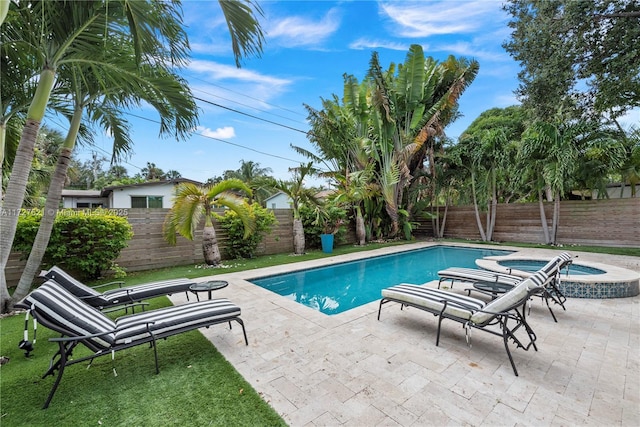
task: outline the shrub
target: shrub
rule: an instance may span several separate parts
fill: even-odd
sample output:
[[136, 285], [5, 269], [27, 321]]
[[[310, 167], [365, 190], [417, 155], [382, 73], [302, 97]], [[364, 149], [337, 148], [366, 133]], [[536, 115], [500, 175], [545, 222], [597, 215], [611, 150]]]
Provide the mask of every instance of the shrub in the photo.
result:
[[[347, 213], [343, 208], [336, 206], [328, 205], [323, 208], [311, 207], [304, 205], [300, 207], [300, 215], [303, 225], [305, 237], [305, 246], [308, 248], [321, 248], [320, 234], [335, 234], [335, 242], [344, 242], [346, 235]], [[323, 209], [320, 215], [319, 214], [319, 209]]]
[[257, 247], [262, 241], [265, 235], [270, 232], [275, 221], [275, 216], [272, 211], [262, 207], [259, 204], [255, 203], [250, 206], [251, 212], [255, 219], [256, 230], [245, 239], [244, 236], [245, 231], [242, 222], [234, 211], [226, 211], [223, 216], [217, 216], [219, 226], [227, 233], [228, 239], [225, 249], [225, 254], [227, 258], [235, 259], [244, 258], [254, 258]]
[[[97, 278], [106, 270], [113, 269], [117, 271], [122, 271], [114, 262], [133, 235], [132, 228], [126, 218], [110, 214], [108, 210], [99, 209], [91, 211], [60, 210], [55, 218], [50, 240], [42, 262], [49, 266], [56, 265], [87, 278]], [[36, 236], [42, 214], [35, 209], [20, 215], [13, 248], [27, 256], [30, 251]]]

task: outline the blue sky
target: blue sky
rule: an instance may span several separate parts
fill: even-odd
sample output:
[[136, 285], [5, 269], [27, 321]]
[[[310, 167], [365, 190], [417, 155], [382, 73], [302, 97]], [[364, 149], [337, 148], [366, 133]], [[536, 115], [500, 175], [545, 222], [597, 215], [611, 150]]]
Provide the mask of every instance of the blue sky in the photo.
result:
[[[181, 74], [188, 80], [195, 96], [220, 105], [227, 109], [200, 102], [200, 124], [188, 141], [158, 138], [157, 115], [149, 108], [131, 112], [134, 152], [123, 165], [132, 176], [150, 161], [164, 170], [177, 170], [186, 178], [203, 181], [228, 169], [238, 169], [242, 160], [255, 162], [272, 169], [272, 175], [279, 179], [289, 179], [288, 169], [307, 160], [293, 151], [291, 145], [312, 149], [304, 133], [307, 129], [305, 104], [319, 109], [321, 99], [342, 94], [343, 74], [353, 74], [360, 80], [365, 77], [372, 51], [378, 52], [382, 66], [403, 62], [410, 44], [422, 44], [426, 55], [441, 60], [450, 55], [474, 58], [481, 64], [479, 74], [460, 99], [460, 111], [464, 116], [445, 130], [448, 136], [455, 138], [481, 113], [490, 108], [518, 104], [513, 92], [517, 87], [518, 64], [500, 46], [509, 37], [508, 18], [501, 8], [502, 2], [493, 0], [467, 1], [292, 1], [258, 1], [265, 15], [261, 22], [266, 40], [262, 57], [245, 59], [240, 70], [235, 67], [228, 31], [217, 0], [183, 0], [184, 17], [192, 50], [192, 61]], [[107, 136], [96, 136], [96, 147], [78, 147], [78, 157], [86, 160], [94, 150], [109, 157], [112, 143]]]

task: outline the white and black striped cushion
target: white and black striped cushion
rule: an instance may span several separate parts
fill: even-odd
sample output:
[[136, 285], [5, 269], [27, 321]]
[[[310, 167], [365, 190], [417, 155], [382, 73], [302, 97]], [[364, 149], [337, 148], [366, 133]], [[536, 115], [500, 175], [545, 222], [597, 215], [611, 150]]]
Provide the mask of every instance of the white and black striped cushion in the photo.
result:
[[60, 285], [74, 295], [82, 299], [89, 304], [95, 307], [101, 307], [109, 304], [109, 301], [103, 297], [101, 293], [79, 281], [69, 274], [57, 266], [53, 266], [47, 271], [42, 274], [42, 277], [56, 281]]
[[528, 297], [531, 290], [542, 287], [548, 280], [548, 276], [544, 271], [540, 270], [524, 280], [517, 286], [488, 303], [482, 310], [474, 313], [470, 318], [471, 322], [475, 324], [482, 325], [494, 318], [497, 313], [505, 312], [517, 305], [525, 302]]
[[469, 319], [475, 311], [483, 308], [486, 304], [484, 301], [474, 298], [447, 291], [411, 284], [401, 284], [382, 290], [382, 294], [383, 298], [406, 303], [427, 309], [432, 312], [440, 312], [446, 304], [445, 314], [464, 319]]
[[117, 331], [115, 335], [116, 344], [124, 344], [149, 337], [148, 329], [157, 336], [167, 336], [180, 331], [193, 329], [238, 318], [241, 313], [240, 308], [225, 298], [220, 298], [144, 312], [120, 318], [116, 320]]
[[53, 280], [49, 280], [33, 291], [23, 300], [23, 304], [28, 305], [40, 321], [50, 328], [67, 336], [81, 336], [105, 333], [99, 337], [86, 339], [85, 344], [93, 350], [108, 348], [116, 341], [114, 332], [116, 326], [115, 322], [98, 310], [83, 302]]
[[176, 279], [149, 283], [147, 283], [130, 287], [113, 289], [105, 292], [102, 296], [112, 305], [134, 302], [175, 293], [188, 291], [190, 286], [196, 282], [185, 278]]
[[44, 277], [54, 280], [66, 289], [89, 304], [95, 307], [106, 307], [125, 304], [175, 293], [188, 291], [189, 287], [196, 282], [186, 278], [182, 278], [148, 283], [129, 287], [112, 289], [101, 294], [94, 289], [82, 283], [55, 265], [48, 271], [43, 274]]
[[83, 336], [103, 333], [98, 337], [86, 339], [82, 341], [94, 351], [106, 349], [119, 344], [129, 344], [138, 340], [146, 341], [150, 337], [149, 330], [157, 337], [165, 337], [181, 332], [231, 320], [240, 317], [241, 309], [227, 299], [222, 298], [192, 303], [139, 313], [112, 320], [103, 313], [79, 299], [53, 280], [49, 280], [28, 295], [22, 303], [30, 307], [39, 320], [48, 327], [67, 336]]
[[444, 279], [450, 279], [471, 282], [480, 282], [478, 281], [492, 282], [514, 286], [521, 282], [524, 278], [506, 274], [498, 273], [486, 270], [457, 267], [451, 267], [437, 272], [439, 276]]

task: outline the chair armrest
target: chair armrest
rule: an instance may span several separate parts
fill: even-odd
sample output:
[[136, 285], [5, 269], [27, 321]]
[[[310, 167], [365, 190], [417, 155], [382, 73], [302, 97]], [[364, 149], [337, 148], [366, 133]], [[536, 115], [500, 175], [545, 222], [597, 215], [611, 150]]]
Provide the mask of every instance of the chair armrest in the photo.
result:
[[143, 312], [145, 307], [151, 304], [147, 302], [137, 302], [139, 303], [134, 303], [126, 304], [121, 306], [115, 307], [108, 309], [102, 310], [103, 313], [109, 313], [118, 311], [122, 310], [126, 310], [130, 308], [134, 309], [136, 307], [143, 307]]
[[126, 283], [123, 281], [112, 281], [114, 282], [110, 282], [94, 286], [90, 286], [92, 287], [90, 288], [97, 289], [105, 287], [115, 285], [117, 284], [119, 288], [123, 288], [121, 287]]

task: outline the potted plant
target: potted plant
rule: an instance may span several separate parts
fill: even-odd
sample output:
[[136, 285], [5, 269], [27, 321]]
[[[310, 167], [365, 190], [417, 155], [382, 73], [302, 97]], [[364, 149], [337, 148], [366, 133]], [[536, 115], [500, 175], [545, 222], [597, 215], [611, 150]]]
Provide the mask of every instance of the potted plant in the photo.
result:
[[322, 227], [322, 232], [320, 236], [323, 253], [331, 253], [334, 245], [335, 235], [342, 231], [346, 218], [346, 211], [337, 205], [335, 204], [329, 203], [318, 208], [317, 218], [316, 223]]

